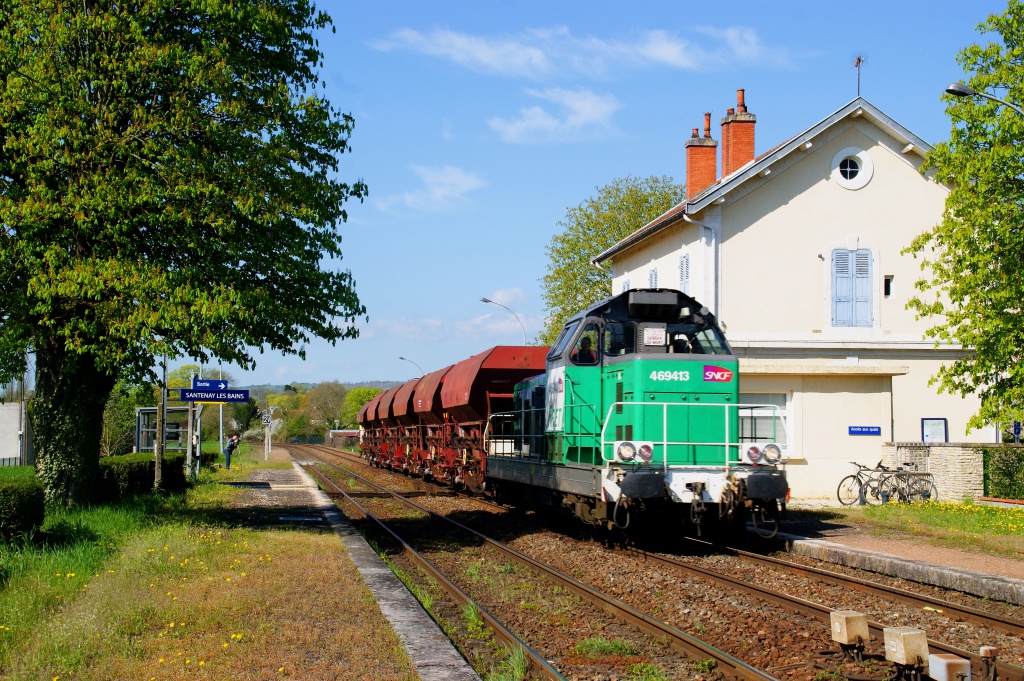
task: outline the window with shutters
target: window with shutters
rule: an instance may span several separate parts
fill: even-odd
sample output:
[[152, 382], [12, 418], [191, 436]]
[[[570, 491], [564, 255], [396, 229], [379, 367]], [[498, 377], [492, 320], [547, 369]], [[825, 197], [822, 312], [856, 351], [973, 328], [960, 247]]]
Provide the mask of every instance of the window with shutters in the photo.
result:
[[689, 254], [681, 254], [679, 262], [679, 290], [688, 295], [690, 294], [690, 261]]
[[658, 274], [657, 267], [652, 267], [649, 271], [649, 288], [653, 289], [658, 288]]
[[849, 250], [833, 250], [832, 265], [832, 325], [836, 327], [869, 327], [873, 325], [872, 308], [872, 255], [869, 249]]
[[622, 291], [623, 293], [627, 292], [630, 288], [630, 280], [628, 279], [624, 279], [622, 285]]

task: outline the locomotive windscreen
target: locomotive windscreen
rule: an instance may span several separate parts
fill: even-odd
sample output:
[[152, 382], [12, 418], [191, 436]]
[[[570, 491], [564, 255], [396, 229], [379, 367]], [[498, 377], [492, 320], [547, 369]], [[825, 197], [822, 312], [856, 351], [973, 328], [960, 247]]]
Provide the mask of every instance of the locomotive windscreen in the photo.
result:
[[682, 302], [680, 292], [668, 290], [641, 290], [628, 292], [628, 312], [631, 317], [660, 319], [673, 318], [677, 315]]

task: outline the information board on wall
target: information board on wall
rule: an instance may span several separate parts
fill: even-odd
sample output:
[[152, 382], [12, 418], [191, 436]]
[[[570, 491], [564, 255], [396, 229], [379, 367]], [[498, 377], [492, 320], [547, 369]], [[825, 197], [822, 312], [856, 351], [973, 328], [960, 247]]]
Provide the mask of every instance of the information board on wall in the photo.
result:
[[922, 418], [922, 442], [927, 443], [943, 443], [948, 442], [948, 422], [946, 418]]

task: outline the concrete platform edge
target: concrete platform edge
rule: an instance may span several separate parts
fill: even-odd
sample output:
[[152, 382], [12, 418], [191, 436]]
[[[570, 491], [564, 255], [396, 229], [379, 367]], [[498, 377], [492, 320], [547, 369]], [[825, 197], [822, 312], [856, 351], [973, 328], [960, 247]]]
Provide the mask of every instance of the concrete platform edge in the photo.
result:
[[350, 557], [378, 602], [382, 612], [398, 635], [416, 671], [424, 681], [480, 681], [480, 678], [406, 587], [375, 552], [350, 522], [298, 463], [293, 461], [293, 466], [301, 477], [307, 482], [314, 504], [341, 539]]
[[780, 532], [778, 537], [786, 542], [787, 550], [791, 553], [850, 567], [888, 575], [935, 586], [943, 587], [994, 600], [1024, 605], [1024, 579], [1017, 579], [915, 560], [843, 545], [823, 540], [805, 538]]

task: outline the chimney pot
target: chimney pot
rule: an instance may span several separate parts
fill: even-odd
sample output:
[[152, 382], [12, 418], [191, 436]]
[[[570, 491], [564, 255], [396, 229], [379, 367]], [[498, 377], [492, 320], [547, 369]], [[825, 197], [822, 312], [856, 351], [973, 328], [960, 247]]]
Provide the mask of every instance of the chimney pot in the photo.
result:
[[698, 195], [716, 182], [717, 176], [717, 150], [718, 142], [711, 138], [710, 129], [710, 113], [705, 113], [705, 124], [704, 137], [699, 137], [697, 128], [693, 128], [691, 138], [686, 141], [686, 193], [688, 199]]
[[733, 108], [728, 108], [727, 111], [727, 115], [732, 115], [735, 113], [735, 109]]
[[748, 112], [745, 102], [745, 91], [741, 88], [737, 93], [737, 107], [727, 109], [727, 114], [722, 120], [722, 177], [728, 176], [754, 159], [754, 128], [757, 116]]

